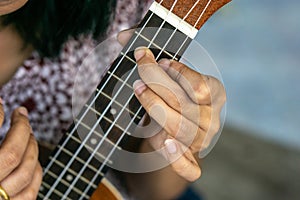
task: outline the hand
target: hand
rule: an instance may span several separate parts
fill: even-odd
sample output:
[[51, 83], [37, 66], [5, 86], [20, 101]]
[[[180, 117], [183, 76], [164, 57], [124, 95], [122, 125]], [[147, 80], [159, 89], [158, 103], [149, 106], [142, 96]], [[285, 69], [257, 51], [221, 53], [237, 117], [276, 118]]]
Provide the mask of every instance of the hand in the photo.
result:
[[[11, 117], [11, 126], [3, 142], [0, 147], [0, 184], [7, 193], [10, 196], [11, 200], [23, 200], [25, 199], [32, 200], [36, 199], [41, 182], [42, 178], [42, 170], [41, 166], [38, 161], [38, 146], [36, 141], [33, 135], [31, 127], [29, 123], [27, 110], [25, 108], [21, 107], [14, 111]], [[0, 126], [1, 128], [4, 118], [4, 113], [3, 106], [0, 102]]]
[[174, 171], [188, 181], [194, 181], [199, 178], [201, 174], [201, 170], [197, 162], [197, 152], [208, 147], [214, 135], [219, 131], [220, 125], [220, 112], [226, 100], [225, 90], [222, 84], [216, 79], [210, 76], [202, 75], [192, 70], [183, 64], [165, 59], [162, 60], [157, 63], [154, 56], [150, 50], [142, 47], [135, 50], [135, 57], [137, 61], [139, 74], [142, 80], [135, 82], [134, 87], [136, 96], [149, 115], [163, 128], [160, 132], [146, 141], [156, 150], [166, 147], [163, 154], [167, 160], [169, 160]]

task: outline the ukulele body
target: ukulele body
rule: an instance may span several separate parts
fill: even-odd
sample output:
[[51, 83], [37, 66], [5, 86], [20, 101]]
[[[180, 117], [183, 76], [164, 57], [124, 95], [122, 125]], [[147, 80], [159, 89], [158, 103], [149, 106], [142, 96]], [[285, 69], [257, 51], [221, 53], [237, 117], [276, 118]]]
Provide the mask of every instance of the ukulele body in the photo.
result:
[[99, 186], [95, 191], [92, 196], [90, 200], [122, 200], [123, 198], [122, 196], [109, 180], [108, 180], [105, 178], [103, 178]]

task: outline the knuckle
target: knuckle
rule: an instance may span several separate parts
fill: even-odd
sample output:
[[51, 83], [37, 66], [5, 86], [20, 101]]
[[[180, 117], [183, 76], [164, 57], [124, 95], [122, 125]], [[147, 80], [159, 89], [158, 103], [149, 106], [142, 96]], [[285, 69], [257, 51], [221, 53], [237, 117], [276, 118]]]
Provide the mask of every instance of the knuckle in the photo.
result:
[[211, 97], [210, 90], [208, 86], [206, 81], [204, 81], [204, 83], [195, 84], [193, 87], [194, 94], [197, 101], [200, 101], [209, 99]]
[[178, 72], [176, 72], [176, 74], [175, 81], [180, 82], [184, 76], [183, 76], [186, 72], [188, 68], [183, 64], [181, 63], [176, 63], [178, 64], [177, 68], [178, 66]]
[[6, 166], [6, 167], [15, 169], [20, 163], [21, 161], [21, 155], [16, 151], [12, 149], [9, 150], [6, 150], [4, 153], [5, 157], [5, 161], [4, 162]]
[[30, 185], [30, 184], [32, 181], [34, 174], [34, 172], [33, 171], [29, 169], [24, 169], [26, 170], [23, 170], [19, 177], [18, 181], [24, 186], [26, 186]]
[[148, 110], [150, 111], [154, 106], [158, 105], [158, 101], [157, 97], [153, 96], [150, 97], [149, 98], [148, 96], [147, 101], [145, 106], [150, 109]]
[[143, 80], [143, 78], [147, 78], [151, 77], [152, 74], [155, 73], [155, 67], [156, 65], [151, 64], [153, 63], [139, 63], [138, 71], [140, 76], [141, 76]]
[[33, 177], [33, 173], [29, 170], [26, 170], [22, 171], [22, 172], [19, 177], [19, 182], [21, 182], [23, 186], [28, 186], [31, 182]]
[[188, 143], [189, 143], [189, 142], [192, 138], [191, 134], [189, 138], [188, 136], [187, 138], [186, 133], [190, 133], [190, 128], [187, 124], [183, 122], [180, 122], [178, 123], [172, 124], [174, 123], [167, 124], [168, 128], [169, 131], [170, 129], [170, 134], [174, 137], [179, 139], [181, 138], [185, 138], [185, 142]]

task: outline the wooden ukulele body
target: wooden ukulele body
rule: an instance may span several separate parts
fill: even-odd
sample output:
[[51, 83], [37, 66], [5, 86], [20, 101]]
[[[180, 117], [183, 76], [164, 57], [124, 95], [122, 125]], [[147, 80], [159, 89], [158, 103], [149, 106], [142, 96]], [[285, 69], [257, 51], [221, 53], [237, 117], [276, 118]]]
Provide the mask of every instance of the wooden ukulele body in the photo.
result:
[[103, 178], [103, 179], [99, 186], [95, 191], [92, 196], [90, 200], [121, 200], [123, 199], [121, 194], [118, 191], [113, 185], [113, 184], [109, 182], [110, 181], [105, 178]]

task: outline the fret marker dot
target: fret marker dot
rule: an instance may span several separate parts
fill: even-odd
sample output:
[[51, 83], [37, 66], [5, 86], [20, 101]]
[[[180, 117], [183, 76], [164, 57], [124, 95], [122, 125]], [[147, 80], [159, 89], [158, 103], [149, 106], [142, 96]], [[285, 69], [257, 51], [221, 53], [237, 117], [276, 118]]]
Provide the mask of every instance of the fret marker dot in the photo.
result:
[[90, 141], [92, 145], [96, 145], [98, 141], [96, 140], [98, 139], [92, 138]]
[[117, 110], [113, 108], [110, 110], [110, 112], [112, 115], [116, 115], [117, 114]]
[[73, 176], [71, 175], [67, 175], [66, 179], [68, 180], [66, 181], [70, 181], [69, 182], [73, 180]]
[[41, 185], [39, 190], [42, 191], [40, 192], [44, 191], [44, 187], [42, 186]]

